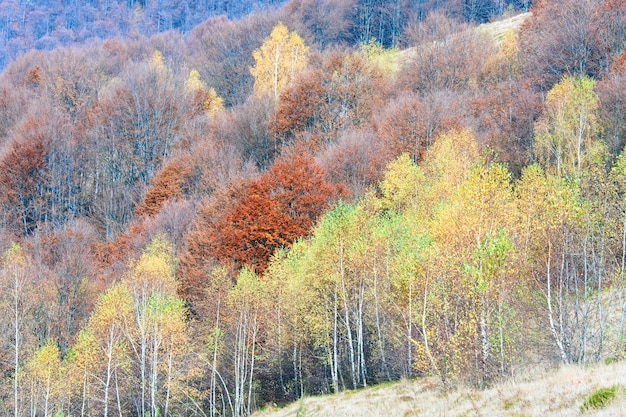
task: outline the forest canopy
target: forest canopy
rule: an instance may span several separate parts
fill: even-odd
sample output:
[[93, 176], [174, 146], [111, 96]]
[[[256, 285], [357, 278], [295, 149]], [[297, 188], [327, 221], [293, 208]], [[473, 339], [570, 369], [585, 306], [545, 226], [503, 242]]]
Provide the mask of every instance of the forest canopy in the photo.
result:
[[583, 364], [623, 359], [626, 316], [626, 156], [626, 7], [618, 0], [475, 1], [293, 0], [286, 2], [178, 2], [48, 2], [43, 6], [8, 2], [0, 28], [4, 70], [0, 76], [0, 281], [4, 290], [0, 295], [0, 415], [30, 415], [245, 416], [269, 403], [281, 404], [309, 395], [336, 392], [409, 377], [435, 376], [443, 388], [466, 384], [483, 388], [533, 369], [561, 364]]

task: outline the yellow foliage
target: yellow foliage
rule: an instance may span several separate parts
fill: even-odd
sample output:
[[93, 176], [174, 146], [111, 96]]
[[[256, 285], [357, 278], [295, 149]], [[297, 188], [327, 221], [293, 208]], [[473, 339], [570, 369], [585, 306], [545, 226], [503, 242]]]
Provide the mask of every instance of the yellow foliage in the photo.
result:
[[185, 81], [185, 85], [187, 92], [194, 92], [194, 91], [206, 89], [206, 84], [201, 80], [200, 75], [198, 71], [194, 69], [192, 69], [186, 82]]
[[193, 68], [190, 72], [189, 77], [185, 83], [186, 92], [189, 94], [200, 94], [200, 97], [203, 97], [202, 107], [208, 117], [212, 117], [224, 109], [224, 99], [218, 95], [214, 88], [207, 89], [206, 84], [202, 80], [198, 71]]
[[175, 270], [175, 263], [173, 258], [171, 245], [161, 236], [157, 236], [146, 248], [140, 258], [129, 263], [129, 271], [125, 278], [125, 282], [133, 294], [143, 294], [139, 297], [144, 298], [155, 292], [158, 292], [169, 295], [176, 295]]
[[96, 306], [89, 320], [89, 327], [100, 341], [106, 341], [111, 333], [111, 329], [117, 329], [120, 331], [124, 324], [128, 321], [132, 314], [132, 298], [126, 285], [118, 283], [109, 288], [99, 299]]
[[517, 58], [518, 51], [519, 49], [515, 32], [510, 28], [504, 35], [500, 48], [501, 52], [505, 58], [513, 68], [517, 68], [518, 65]]
[[460, 185], [468, 175], [472, 166], [476, 163], [479, 155], [478, 145], [471, 131], [467, 129], [462, 131], [451, 131], [440, 136], [425, 155], [422, 165], [424, 174], [431, 184], [425, 197], [431, 208], [436, 206], [436, 201], [445, 201]]
[[80, 393], [85, 383], [91, 379], [99, 360], [98, 343], [93, 332], [89, 329], [80, 332], [77, 337], [76, 342], [68, 352], [64, 360], [65, 374], [66, 382], [68, 390], [73, 393]]
[[203, 102], [203, 107], [209, 117], [212, 117], [224, 109], [224, 101], [222, 97], [218, 96], [214, 88], [210, 88], [208, 92], [208, 98]]
[[38, 380], [43, 381], [53, 377], [59, 373], [60, 369], [60, 353], [57, 345], [53, 341], [49, 339], [44, 346], [41, 347], [36, 353], [34, 357], [29, 363], [28, 367], [29, 373], [32, 377]]
[[598, 119], [598, 98], [594, 91], [595, 81], [587, 77], [576, 77], [566, 76], [547, 93], [544, 112], [535, 125], [535, 151], [537, 158], [547, 171], [555, 174], [560, 177], [565, 176], [580, 175], [583, 169], [603, 159], [603, 147], [599, 140], [600, 130]]
[[[61, 396], [64, 389], [65, 380], [61, 378], [62, 374], [60, 354], [59, 348], [52, 340], [48, 340], [45, 344], [36, 351], [32, 359], [27, 363], [25, 368], [27, 379], [31, 386], [31, 392], [35, 393], [34, 397], [31, 397], [31, 405], [35, 405], [40, 402], [44, 409], [44, 415], [50, 408], [54, 407], [57, 401]], [[42, 398], [38, 398], [40, 394]]]
[[161, 69], [165, 69], [164, 59], [162, 54], [159, 50], [155, 50], [152, 55], [151, 60], [152, 65], [161, 70]]
[[483, 65], [480, 72], [479, 79], [482, 83], [484, 87], [489, 88], [500, 81], [511, 80], [519, 74], [520, 66], [518, 56], [518, 47], [516, 35], [512, 29], [504, 33], [502, 41], [498, 44], [498, 49], [490, 55]]
[[289, 33], [288, 27], [279, 22], [272, 31], [268, 39], [263, 43], [261, 47], [253, 52], [255, 64], [250, 70], [255, 80], [254, 85], [255, 94], [259, 97], [270, 96], [277, 100], [280, 92], [293, 78], [296, 73], [305, 68], [308, 62], [309, 49], [299, 35], [294, 32]]
[[419, 188], [424, 180], [424, 173], [412, 160], [408, 153], [404, 153], [395, 160], [389, 163], [385, 171], [384, 178], [380, 185], [383, 196], [381, 200], [382, 209], [391, 209], [399, 211], [413, 203], [417, 196]]

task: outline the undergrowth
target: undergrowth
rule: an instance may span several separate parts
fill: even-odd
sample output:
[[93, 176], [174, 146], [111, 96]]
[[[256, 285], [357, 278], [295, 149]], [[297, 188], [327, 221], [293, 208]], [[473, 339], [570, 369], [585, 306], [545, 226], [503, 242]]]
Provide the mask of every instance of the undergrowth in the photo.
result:
[[621, 387], [617, 384], [610, 387], [606, 387], [600, 388], [592, 392], [585, 400], [579, 410], [583, 413], [590, 410], [596, 410], [601, 409], [607, 406], [617, 395]]

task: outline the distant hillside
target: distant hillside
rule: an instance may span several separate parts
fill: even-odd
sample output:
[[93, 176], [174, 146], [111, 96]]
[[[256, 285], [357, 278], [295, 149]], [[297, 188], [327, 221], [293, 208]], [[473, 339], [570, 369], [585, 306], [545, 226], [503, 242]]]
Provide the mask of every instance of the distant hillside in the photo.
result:
[[303, 20], [311, 23], [317, 35], [323, 35], [320, 41], [325, 44], [330, 41], [329, 33], [342, 30], [336, 19], [346, 14], [353, 41], [360, 42], [375, 38], [386, 46], [398, 43], [403, 28], [411, 18], [422, 20], [431, 10], [444, 10], [449, 16], [469, 22], [481, 23], [502, 15], [508, 10], [528, 10], [533, 1], [527, 0], [514, 0], [509, 2], [506, 10], [502, 1], [484, 0], [467, 5], [453, 0], [438, 2], [401, 2], [385, 0], [303, 0], [240, 0], [236, 1], [218, 0], [192, 1], [186, 2], [167, 0], [92, 0], [88, 1], [40, 0], [31, 1], [5, 0], [0, 3], [0, 71], [20, 55], [30, 50], [51, 50], [60, 46], [74, 46], [98, 39], [102, 40], [119, 37], [150, 36], [172, 30], [185, 34], [211, 17], [224, 16], [232, 20], [257, 12], [289, 4], [292, 12], [302, 15]]
[[[507, 32], [511, 30], [517, 35], [518, 35], [523, 23], [533, 14], [530, 12], [524, 12], [500, 19], [492, 22], [486, 23], [476, 26], [472, 26], [466, 30], [470, 32], [478, 31], [479, 33], [483, 33], [494, 39], [499, 44], [504, 38]], [[393, 62], [395, 68], [399, 68], [402, 62], [410, 61], [416, 57], [416, 47], [411, 47], [399, 51]]]
[[[463, 388], [445, 392], [434, 378], [428, 378], [402, 381], [334, 395], [304, 398], [282, 409], [272, 408], [253, 414], [253, 417], [313, 417], [332, 416], [336, 417], [359, 416], [363, 417], [440, 416], [544, 416], [626, 416], [626, 361], [612, 364], [596, 366], [585, 369], [578, 367], [565, 367], [537, 378], [521, 379], [500, 384], [483, 391]], [[607, 398], [603, 407], [600, 398]]]
[[522, 25], [532, 14], [529, 12], [528, 12], [515, 15], [505, 19], [483, 24], [478, 26], [478, 30], [483, 31], [491, 36], [496, 40], [500, 41], [510, 29], [518, 33]]
[[123, 37], [135, 34], [146, 36], [170, 30], [175, 30], [185, 33], [212, 16], [224, 15], [230, 18], [238, 18], [255, 10], [282, 4], [285, 0], [242, 0], [236, 1], [210, 0], [197, 2], [133, 0], [119, 1], [80, 1], [44, 0], [31, 1], [7, 0], [0, 3], [0, 70], [20, 54], [31, 49], [51, 50], [58, 46], [76, 45], [95, 39], [105, 39], [115, 37]]

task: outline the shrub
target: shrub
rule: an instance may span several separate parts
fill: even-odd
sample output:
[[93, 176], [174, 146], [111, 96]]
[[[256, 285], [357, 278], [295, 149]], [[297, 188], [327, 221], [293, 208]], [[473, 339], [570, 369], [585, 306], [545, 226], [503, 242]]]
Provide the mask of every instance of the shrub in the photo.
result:
[[580, 409], [581, 412], [585, 412], [589, 410], [597, 410], [605, 407], [611, 400], [615, 398], [617, 394], [620, 387], [619, 385], [615, 385], [608, 387], [600, 388], [591, 393], [585, 400], [582, 405]]

